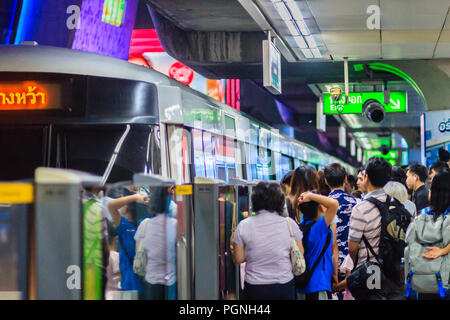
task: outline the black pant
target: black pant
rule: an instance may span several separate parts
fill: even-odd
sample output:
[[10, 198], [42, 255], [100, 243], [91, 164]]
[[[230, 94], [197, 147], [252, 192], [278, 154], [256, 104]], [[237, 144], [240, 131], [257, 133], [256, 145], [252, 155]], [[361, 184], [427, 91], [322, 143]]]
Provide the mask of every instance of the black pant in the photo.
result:
[[283, 284], [275, 284], [255, 285], [244, 282], [244, 287], [243, 294], [241, 299], [244, 300], [295, 300], [295, 283], [293, 279], [287, 283]]

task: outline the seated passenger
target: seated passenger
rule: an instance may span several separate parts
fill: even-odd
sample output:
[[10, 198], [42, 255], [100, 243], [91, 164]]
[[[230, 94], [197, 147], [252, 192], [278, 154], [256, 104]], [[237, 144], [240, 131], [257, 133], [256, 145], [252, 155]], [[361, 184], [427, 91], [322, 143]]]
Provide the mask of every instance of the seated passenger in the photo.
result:
[[253, 189], [252, 198], [253, 208], [256, 214], [241, 221], [236, 228], [232, 246], [233, 261], [237, 264], [246, 263], [244, 289], [242, 299], [247, 300], [295, 300], [295, 293], [294, 278], [290, 256], [290, 247], [291, 239], [288, 222], [291, 224], [293, 236], [303, 254], [302, 233], [293, 219], [282, 217], [284, 202], [284, 196], [278, 184], [264, 182], [260, 182]]

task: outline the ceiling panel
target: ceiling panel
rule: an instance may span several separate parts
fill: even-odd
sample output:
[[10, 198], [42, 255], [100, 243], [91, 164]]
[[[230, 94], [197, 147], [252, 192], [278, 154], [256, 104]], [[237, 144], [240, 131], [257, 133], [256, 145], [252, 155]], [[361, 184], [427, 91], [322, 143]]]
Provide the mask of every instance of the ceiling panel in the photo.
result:
[[370, 5], [379, 5], [379, 0], [360, 0], [356, 1], [352, 0], [306, 0], [319, 26], [322, 31], [341, 30], [367, 30], [366, 22], [368, 15], [366, 11]]
[[383, 30], [389, 29], [392, 30], [414, 30], [418, 29], [423, 30], [441, 30], [449, 7], [449, 0], [380, 0], [381, 16], [381, 26]]
[[424, 59], [422, 58], [430, 59], [432, 58], [435, 46], [435, 44], [433, 43], [383, 43], [382, 48], [382, 54], [384, 59]]
[[450, 58], [450, 19], [448, 16], [446, 26], [447, 29], [444, 28], [441, 33], [439, 39], [438, 43], [435, 50], [434, 58]]

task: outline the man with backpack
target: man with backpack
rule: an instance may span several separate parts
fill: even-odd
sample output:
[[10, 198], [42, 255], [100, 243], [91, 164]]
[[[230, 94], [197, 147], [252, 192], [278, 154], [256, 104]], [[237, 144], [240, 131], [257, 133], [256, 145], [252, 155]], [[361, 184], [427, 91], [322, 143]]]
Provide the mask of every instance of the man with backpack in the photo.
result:
[[350, 256], [354, 262], [355, 268], [347, 280], [347, 285], [355, 299], [379, 300], [403, 299], [404, 283], [401, 274], [401, 261], [405, 244], [404, 240], [406, 231], [411, 221], [411, 217], [406, 209], [395, 199], [391, 199], [385, 192], [383, 188], [390, 178], [392, 167], [384, 158], [370, 158], [366, 166], [363, 181], [367, 193], [363, 200], [353, 208], [350, 218], [350, 224], [348, 246]]

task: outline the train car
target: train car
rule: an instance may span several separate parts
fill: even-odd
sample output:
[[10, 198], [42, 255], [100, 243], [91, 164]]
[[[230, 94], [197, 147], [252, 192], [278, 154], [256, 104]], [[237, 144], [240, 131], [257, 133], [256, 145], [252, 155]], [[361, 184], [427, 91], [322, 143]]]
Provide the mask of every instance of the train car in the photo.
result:
[[4, 151], [0, 161], [1, 168], [0, 180], [12, 180], [32, 178], [35, 167], [42, 166], [78, 169], [103, 176], [105, 182], [129, 180], [133, 173], [154, 173], [173, 178], [179, 184], [192, 182], [194, 176], [220, 179], [226, 181], [235, 177], [247, 180], [279, 180], [284, 173], [305, 162], [321, 168], [332, 161], [339, 161], [351, 172], [354, 168], [310, 146], [284, 135], [277, 130], [196, 91], [155, 71], [120, 60], [85, 52], [45, 46], [0, 46], [0, 148]]

